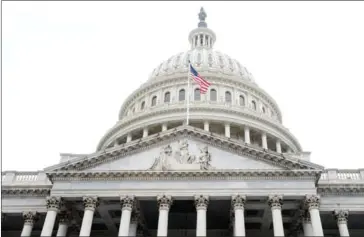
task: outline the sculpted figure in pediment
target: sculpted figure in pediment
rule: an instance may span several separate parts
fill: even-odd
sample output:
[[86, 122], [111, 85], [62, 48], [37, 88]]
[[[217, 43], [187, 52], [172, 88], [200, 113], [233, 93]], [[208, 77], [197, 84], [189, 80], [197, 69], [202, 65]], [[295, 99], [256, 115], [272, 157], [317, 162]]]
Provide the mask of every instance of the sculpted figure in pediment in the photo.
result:
[[151, 170], [167, 171], [168, 170], [207, 170], [211, 168], [210, 161], [211, 163], [211, 155], [208, 151], [208, 147], [204, 146], [200, 148], [200, 152], [199, 156], [190, 155], [189, 153], [187, 140], [183, 140], [178, 142], [179, 148], [174, 154], [170, 145], [163, 148], [160, 153], [160, 156], [156, 158], [153, 164], [150, 169]]
[[208, 148], [206, 145], [201, 148], [200, 149], [199, 161], [201, 169], [203, 170], [207, 170], [211, 168], [211, 163], [210, 165], [211, 159], [211, 155], [209, 151], [208, 152]]

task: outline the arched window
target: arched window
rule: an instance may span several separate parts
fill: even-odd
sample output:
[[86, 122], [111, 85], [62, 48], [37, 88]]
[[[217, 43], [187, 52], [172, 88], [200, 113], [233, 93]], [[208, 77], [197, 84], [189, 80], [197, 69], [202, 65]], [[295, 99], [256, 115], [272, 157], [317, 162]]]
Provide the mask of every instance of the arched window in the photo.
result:
[[133, 107], [132, 110], [133, 114], [135, 111], [135, 107]]
[[245, 106], [245, 100], [244, 96], [240, 95], [239, 100], [240, 107], [241, 106]]
[[264, 106], [262, 107], [262, 111], [265, 115], [266, 111], [266, 110]]
[[252, 103], [252, 109], [256, 110], [257, 108], [256, 102], [253, 100]]
[[169, 103], [170, 101], [170, 92], [166, 92], [164, 96], [164, 101], [165, 103]]
[[153, 96], [151, 104], [151, 106], [155, 106], [157, 102], [157, 96]]
[[198, 88], [197, 87], [194, 91], [194, 99], [195, 101], [199, 101], [201, 98], [200, 89]]
[[225, 102], [230, 103], [231, 103], [232, 99], [231, 97], [231, 93], [228, 91], [226, 91], [225, 94]]
[[179, 101], [184, 101], [185, 99], [185, 90], [183, 89], [182, 88], [179, 92]]
[[217, 101], [217, 91], [215, 89], [211, 89], [210, 92], [210, 101]]
[[144, 100], [141, 104], [141, 108], [140, 106], [141, 110], [144, 110], [145, 106], [145, 102]]

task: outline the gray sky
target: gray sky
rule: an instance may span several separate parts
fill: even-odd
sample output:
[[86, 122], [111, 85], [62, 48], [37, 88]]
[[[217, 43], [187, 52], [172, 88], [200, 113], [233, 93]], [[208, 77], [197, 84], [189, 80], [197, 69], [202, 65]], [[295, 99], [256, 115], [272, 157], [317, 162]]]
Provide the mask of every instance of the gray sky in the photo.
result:
[[3, 2], [3, 76], [2, 80], [3, 132], [2, 170], [39, 170], [59, 162], [59, 153], [93, 153], [99, 141], [109, 128], [116, 123], [119, 109], [127, 96], [148, 78], [153, 69], [170, 56], [189, 49], [188, 33], [197, 26], [199, 8], [203, 5], [207, 13], [207, 24], [218, 35], [215, 48], [240, 61], [254, 76], [258, 84], [276, 100], [283, 114], [283, 123], [299, 140], [304, 150], [312, 152], [312, 162], [331, 168], [364, 168], [364, 157], [360, 151], [363, 145], [364, 119], [363, 111], [364, 51], [364, 2], [72, 2]]

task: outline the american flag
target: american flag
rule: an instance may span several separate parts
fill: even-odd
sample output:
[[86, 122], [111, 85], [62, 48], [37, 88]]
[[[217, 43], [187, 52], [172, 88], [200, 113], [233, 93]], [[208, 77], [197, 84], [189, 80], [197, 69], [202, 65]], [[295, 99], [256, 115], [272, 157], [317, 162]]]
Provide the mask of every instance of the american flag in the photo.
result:
[[199, 84], [200, 88], [200, 92], [201, 94], [205, 94], [207, 92], [208, 88], [211, 84], [208, 81], [201, 77], [199, 73], [193, 68], [191, 64], [190, 65], [190, 74], [194, 81], [198, 84]]

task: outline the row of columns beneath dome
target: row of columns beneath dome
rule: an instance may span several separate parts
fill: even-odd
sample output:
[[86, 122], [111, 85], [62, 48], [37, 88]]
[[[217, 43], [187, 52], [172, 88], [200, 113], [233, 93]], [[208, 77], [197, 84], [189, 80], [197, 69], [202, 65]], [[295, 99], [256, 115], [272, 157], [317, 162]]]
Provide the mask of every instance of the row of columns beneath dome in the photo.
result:
[[[251, 144], [251, 140], [250, 129], [248, 126], [244, 126], [244, 142], [247, 144]], [[268, 142], [267, 135], [264, 131], [261, 134], [261, 147], [264, 149], [268, 150]], [[224, 127], [224, 136], [230, 138], [231, 136], [231, 125], [227, 122]], [[278, 138], [276, 138], [275, 151], [278, 153], [282, 153], [282, 149], [281, 142]], [[204, 130], [209, 132], [210, 130], [210, 125], [209, 121], [205, 121], [204, 120], [203, 125]], [[149, 133], [148, 127], [144, 127], [142, 133], [142, 138], [148, 137]], [[168, 130], [168, 124], [164, 122], [161, 126], [161, 131], [163, 132], [167, 130]], [[126, 139], [126, 143], [131, 142], [133, 138], [132, 133], [128, 133]], [[119, 145], [118, 141], [116, 140], [114, 144], [115, 146]]]
[[[66, 236], [70, 218], [70, 214], [64, 210], [61, 211], [62, 199], [58, 197], [47, 197], [47, 213], [41, 234], [41, 236], [52, 236], [57, 213], [59, 217], [59, 226], [56, 236]], [[324, 236], [319, 211], [319, 196], [315, 195], [307, 195], [304, 201], [304, 209], [301, 214], [302, 228], [305, 236]], [[119, 232], [118, 236], [137, 236], [137, 225], [138, 213], [135, 209], [135, 197], [131, 195], [129, 196], [124, 196], [120, 198], [122, 212], [120, 222]], [[231, 210], [233, 217], [234, 236], [245, 236], [245, 222], [244, 209], [246, 201], [246, 196], [238, 194], [231, 197]], [[282, 215], [283, 196], [278, 194], [268, 196], [268, 204], [271, 208], [274, 236], [284, 236], [284, 231]], [[170, 207], [173, 203], [173, 197], [166, 195], [159, 195], [157, 199], [159, 210], [158, 225], [157, 236], [167, 236], [168, 232], [168, 220]], [[196, 195], [194, 199], [197, 215], [196, 236], [206, 236], [207, 232], [206, 221], [206, 217], [209, 201], [209, 196], [205, 195]], [[85, 209], [79, 236], [90, 236], [94, 213], [99, 203], [98, 197], [84, 197], [83, 200]], [[342, 210], [336, 210], [332, 213], [335, 216], [341, 237], [350, 236], [347, 225], [348, 211]], [[24, 224], [21, 236], [27, 237], [31, 235], [34, 223], [37, 219], [37, 213], [33, 212], [23, 212]]]

